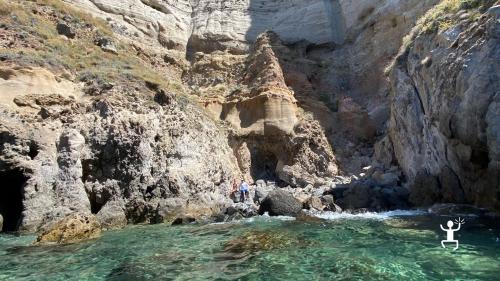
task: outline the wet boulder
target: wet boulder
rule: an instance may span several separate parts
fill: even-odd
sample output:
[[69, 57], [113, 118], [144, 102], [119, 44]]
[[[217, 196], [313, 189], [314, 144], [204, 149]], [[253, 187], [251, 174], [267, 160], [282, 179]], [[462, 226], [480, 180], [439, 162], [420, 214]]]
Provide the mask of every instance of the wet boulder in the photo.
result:
[[343, 209], [349, 209], [354, 210], [352, 209], [368, 208], [372, 202], [373, 192], [371, 186], [362, 183], [358, 183], [347, 189], [343, 194], [343, 198], [340, 200], [338, 202]]
[[101, 235], [101, 226], [94, 215], [75, 213], [67, 216], [47, 229], [47, 230], [38, 236], [36, 244], [46, 244], [55, 243], [60, 244], [73, 243], [85, 240], [97, 238]]
[[243, 203], [239, 202], [239, 203], [232, 204], [232, 205], [228, 207], [221, 213], [216, 216], [215, 219], [218, 222], [224, 222], [237, 220], [254, 216], [258, 214], [258, 210], [256, 205], [252, 204]]
[[183, 216], [175, 219], [174, 220], [172, 223], [172, 225], [180, 225], [193, 223], [197, 220], [195, 218], [188, 216]]
[[291, 194], [285, 191], [281, 190], [275, 190], [270, 192], [269, 192], [268, 196], [263, 200], [260, 206], [259, 213], [263, 215], [266, 211], [270, 216], [277, 216], [281, 215], [286, 216], [296, 216], [302, 209], [302, 203], [298, 200]]
[[320, 197], [321, 200], [325, 207], [325, 209], [323, 210], [337, 212], [342, 212], [342, 208], [336, 204], [335, 205], [334, 196], [329, 194], [328, 194]]
[[480, 216], [484, 215], [487, 211], [486, 209], [479, 208], [472, 205], [464, 204], [452, 204], [447, 203], [443, 204], [435, 204], [431, 206], [428, 210], [430, 213], [442, 216]]

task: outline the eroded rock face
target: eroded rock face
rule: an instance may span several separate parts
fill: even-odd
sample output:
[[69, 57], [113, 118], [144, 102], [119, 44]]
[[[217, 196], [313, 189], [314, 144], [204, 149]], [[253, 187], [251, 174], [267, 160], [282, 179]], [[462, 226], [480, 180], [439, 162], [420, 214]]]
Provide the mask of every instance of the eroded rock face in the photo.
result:
[[129, 0], [125, 1], [99, 0], [72, 0], [75, 4], [83, 6], [93, 13], [109, 20], [117, 30], [121, 33], [136, 40], [146, 40], [154, 44], [173, 49], [210, 52], [218, 50], [227, 50], [234, 53], [243, 53], [260, 33], [270, 29], [275, 30], [285, 39], [291, 42], [306, 39], [315, 43], [322, 43], [333, 42], [340, 43], [344, 40], [345, 26], [342, 8], [349, 5], [348, 1], [326, 1], [318, 0], [296, 1], [269, 1], [259, 0], [213, 1], [203, 0], [189, 1], [183, 0], [149, 1]]
[[[407, 178], [413, 186], [410, 201], [417, 205], [429, 205], [436, 202], [472, 203], [494, 208], [498, 201], [498, 107], [496, 103], [498, 88], [498, 8], [475, 24], [466, 21], [444, 32], [416, 37], [400, 57], [392, 76], [392, 96], [388, 96], [388, 81], [382, 74], [384, 67], [399, 48], [401, 39], [411, 28], [416, 19], [439, 0], [290, 1], [239, 0], [225, 1], [71, 0], [65, 2], [105, 20], [115, 34], [99, 34], [89, 42], [112, 58], [123, 56], [124, 49], [141, 60], [139, 64], [163, 74], [160, 78], [178, 83], [175, 95], [148, 77], [107, 81], [92, 75], [82, 75], [79, 84], [69, 71], [5, 64], [0, 71], [0, 177], [15, 179], [8, 196], [13, 203], [8, 212], [0, 205], [0, 213], [8, 230], [36, 231], [71, 214], [94, 215], [104, 229], [121, 227], [128, 223], [182, 223], [219, 214], [230, 205], [229, 195], [232, 179], [244, 177], [250, 183], [260, 179], [273, 182], [272, 186], [289, 186], [287, 190], [311, 208], [331, 210], [363, 208], [378, 210], [405, 207], [409, 192], [402, 185]], [[84, 39], [87, 25], [82, 18], [79, 26], [63, 21], [77, 35], [62, 31], [69, 43]], [[0, 41], [2, 47], [14, 49], [26, 45], [22, 38], [11, 34]], [[373, 142], [384, 131], [391, 107], [389, 134], [373, 147]], [[63, 16], [65, 12], [51, 13], [49, 8], [36, 7], [46, 17]], [[126, 63], [123, 72], [132, 71]], [[398, 162], [406, 175], [399, 173]], [[266, 197], [259, 193], [257, 202]], [[132, 48], [122, 48], [126, 41]], [[239, 210], [237, 218], [247, 212]]]
[[[116, 87], [105, 97], [93, 99], [73, 99], [68, 103], [63, 99], [55, 99], [51, 104], [42, 104], [43, 108], [60, 108], [62, 113], [54, 117], [41, 118], [32, 112], [34, 108], [20, 105], [15, 111], [2, 106], [0, 132], [2, 139], [0, 166], [2, 171], [21, 171], [24, 180], [16, 188], [22, 189], [22, 215], [17, 229], [25, 231], [36, 231], [45, 225], [72, 213], [96, 214], [97, 220], [106, 228], [120, 227], [129, 222], [157, 222], [175, 219], [177, 215], [188, 214], [195, 218], [212, 215], [227, 206], [230, 181], [238, 171], [236, 162], [224, 132], [196, 106], [185, 100], [171, 100], [168, 104], [160, 105], [154, 101], [154, 93], [133, 93], [134, 88]], [[22, 96], [31, 104], [34, 97]]]
[[235, 74], [232, 78], [227, 76], [222, 78], [228, 85], [240, 84], [231, 94], [218, 93], [202, 98], [201, 103], [212, 116], [228, 123], [231, 134], [232, 147], [243, 175], [250, 181], [261, 179], [275, 180], [294, 186], [305, 186], [309, 184], [321, 185], [327, 177], [332, 178], [338, 171], [332, 149], [320, 124], [312, 116], [303, 114], [299, 108], [293, 92], [287, 85], [277, 50], [287, 47], [275, 32], [267, 32], [258, 37], [252, 51], [244, 62], [244, 67], [236, 67], [238, 63], [242, 64], [244, 60], [238, 60], [231, 56], [216, 53], [211, 56], [211, 67], [207, 66], [204, 56], [195, 60], [191, 81], [202, 87], [210, 87], [205, 80], [198, 76], [198, 66], [204, 65], [214, 71], [218, 78], [221, 69], [242, 75], [238, 83], [230, 82], [238, 79]]
[[[203, 0], [188, 1], [184, 0], [165, 0], [161, 1], [149, 0], [130, 0], [124, 1], [102, 0], [71, 0], [69, 2], [84, 8], [88, 11], [109, 21], [117, 32], [134, 39], [173, 49], [210, 52], [218, 50], [227, 50], [234, 53], [243, 53], [258, 36], [266, 30], [275, 30], [286, 42], [296, 42], [304, 39], [315, 44], [333, 43], [340, 44], [352, 39], [353, 35], [359, 33], [363, 26], [375, 15], [387, 14], [396, 16], [401, 11], [407, 12], [400, 20], [404, 24], [404, 20], [414, 17], [415, 10], [437, 1], [404, 1], [400, 0], [364, 1], [337, 0], [333, 1], [313, 0], [274, 1], [262, 0], [234, 0], [230, 1], [220, 0], [215, 1]], [[389, 17], [388, 24], [393, 24]]]
[[[499, 210], [500, 140], [498, 133], [500, 121], [499, 101], [500, 77], [499, 51], [500, 43], [498, 14], [487, 12], [477, 21], [472, 21], [466, 16], [455, 25], [438, 32], [418, 33], [413, 36], [409, 45], [398, 58], [396, 66], [392, 74], [392, 109], [389, 132], [395, 157], [414, 187], [412, 197], [414, 203], [428, 205], [434, 202], [463, 203], [471, 203], [480, 206]], [[458, 17], [464, 13], [460, 13], [451, 17]]]
[[302, 209], [303, 204], [298, 200], [290, 193], [280, 189], [271, 191], [263, 201], [260, 206], [259, 213], [263, 215], [266, 211], [272, 216], [296, 216]]

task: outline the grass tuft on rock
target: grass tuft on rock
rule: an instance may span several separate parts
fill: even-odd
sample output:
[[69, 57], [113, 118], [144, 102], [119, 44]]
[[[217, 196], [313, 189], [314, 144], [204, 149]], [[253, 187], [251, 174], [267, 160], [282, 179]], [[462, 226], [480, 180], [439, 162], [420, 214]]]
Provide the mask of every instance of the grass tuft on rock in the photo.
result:
[[440, 30], [445, 30], [457, 24], [459, 19], [456, 14], [461, 10], [468, 11], [470, 20], [478, 17], [479, 14], [485, 11], [494, 4], [496, 0], [444, 0], [424, 15], [416, 25], [420, 27], [421, 33], [427, 34], [436, 32]]
[[384, 75], [389, 77], [396, 63], [397, 57], [404, 53], [411, 45], [415, 37], [419, 35], [433, 34], [437, 32], [446, 30], [458, 24], [460, 20], [460, 15], [467, 14], [468, 19], [473, 21], [478, 19], [480, 15], [496, 3], [497, 0], [442, 0], [441, 2], [431, 9], [423, 16], [418, 20], [416, 25], [409, 34], [402, 38], [402, 44], [398, 54], [384, 69]]

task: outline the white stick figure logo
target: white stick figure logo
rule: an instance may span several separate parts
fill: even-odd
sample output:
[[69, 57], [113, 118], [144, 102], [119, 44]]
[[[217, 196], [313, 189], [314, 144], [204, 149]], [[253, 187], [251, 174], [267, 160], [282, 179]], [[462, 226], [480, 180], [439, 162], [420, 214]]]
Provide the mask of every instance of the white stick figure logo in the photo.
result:
[[455, 220], [455, 224], [459, 226], [455, 229], [453, 229], [454, 221], [453, 223], [450, 219], [447, 223], [448, 228], [447, 229], [440, 225], [441, 229], [447, 233], [447, 237], [446, 240], [442, 240], [441, 243], [442, 247], [445, 248], [445, 243], [455, 243], [455, 246], [453, 250], [454, 250], [458, 249], [459, 243], [459, 241], [454, 239], [454, 232], [459, 231], [461, 227], [462, 224], [465, 224], [465, 221], [459, 217], [459, 218]]

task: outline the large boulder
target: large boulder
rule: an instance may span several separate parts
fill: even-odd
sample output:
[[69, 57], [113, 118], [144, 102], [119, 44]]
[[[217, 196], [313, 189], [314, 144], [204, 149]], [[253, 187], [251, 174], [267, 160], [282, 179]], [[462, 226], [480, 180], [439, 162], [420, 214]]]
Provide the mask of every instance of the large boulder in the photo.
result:
[[38, 236], [36, 244], [56, 243], [61, 244], [78, 242], [84, 240], [96, 238], [100, 236], [101, 232], [101, 226], [95, 216], [85, 214], [75, 213], [67, 216]]
[[106, 203], [98, 213], [96, 217], [103, 229], [116, 229], [125, 227], [127, 223], [127, 218], [124, 209], [123, 202], [119, 201], [111, 201]]
[[71, 39], [75, 38], [76, 34], [73, 28], [69, 25], [63, 22], [59, 22], [56, 27], [58, 34], [66, 36], [66, 37]]
[[334, 196], [330, 194], [328, 194], [320, 197], [321, 200], [325, 207], [323, 210], [337, 212], [342, 212], [342, 208], [336, 204], [335, 205]]
[[254, 216], [258, 214], [258, 210], [257, 206], [253, 204], [243, 203], [239, 202], [239, 203], [232, 204], [232, 205], [228, 207], [221, 213], [215, 216], [215, 221], [220, 222], [224, 222], [237, 220]]
[[314, 196], [310, 196], [305, 203], [306, 208], [309, 209], [313, 209], [321, 211], [325, 209], [326, 207], [323, 203], [320, 197]]
[[260, 206], [259, 213], [263, 215], [266, 211], [270, 216], [277, 216], [281, 215], [286, 216], [296, 216], [302, 209], [302, 203], [294, 197], [289, 193], [285, 191], [281, 190], [275, 190], [270, 192], [269, 192], [268, 196], [263, 200]]
[[372, 201], [373, 193], [371, 186], [361, 183], [357, 183], [345, 191], [342, 199], [338, 201], [342, 209], [352, 209], [369, 208]]
[[265, 184], [263, 180], [259, 180], [255, 183], [257, 184], [255, 188], [254, 198], [253, 198], [255, 202], [259, 203], [263, 201], [267, 196], [269, 192], [273, 190], [276, 187], [273, 185], [267, 185]]

